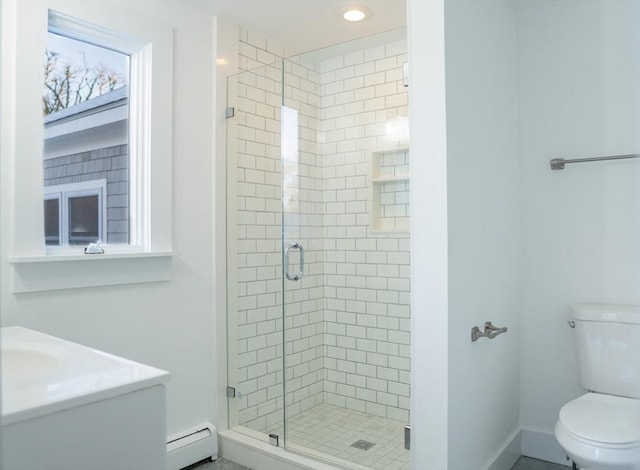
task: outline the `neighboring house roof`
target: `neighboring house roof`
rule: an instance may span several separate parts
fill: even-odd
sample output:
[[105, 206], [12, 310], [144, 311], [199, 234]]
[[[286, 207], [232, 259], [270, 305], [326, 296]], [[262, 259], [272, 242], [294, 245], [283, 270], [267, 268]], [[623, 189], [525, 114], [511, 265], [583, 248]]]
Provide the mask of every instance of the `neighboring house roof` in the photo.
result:
[[79, 118], [83, 115], [90, 114], [111, 108], [117, 106], [126, 104], [128, 97], [128, 87], [124, 86], [112, 91], [64, 109], [58, 111], [45, 116], [44, 121], [45, 126], [51, 123], [67, 118]]
[[44, 117], [44, 159], [54, 158], [128, 143], [128, 128], [129, 112], [128, 87], [123, 87], [73, 106], [56, 112]]

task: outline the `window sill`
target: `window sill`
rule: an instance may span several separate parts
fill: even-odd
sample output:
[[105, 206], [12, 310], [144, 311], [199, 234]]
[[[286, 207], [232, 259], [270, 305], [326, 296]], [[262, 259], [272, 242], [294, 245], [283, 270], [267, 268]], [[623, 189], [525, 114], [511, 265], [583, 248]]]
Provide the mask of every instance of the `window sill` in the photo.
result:
[[124, 253], [86, 254], [70, 254], [35, 256], [20, 256], [10, 257], [9, 261], [13, 267], [12, 286], [12, 293], [24, 293], [68, 289], [167, 281], [171, 280], [171, 268], [172, 252], [122, 252]]
[[38, 256], [15, 256], [9, 258], [9, 262], [13, 264], [28, 263], [40, 263], [74, 261], [90, 261], [103, 260], [143, 258], [166, 257], [171, 257], [173, 252], [120, 252], [118, 253], [88, 254], [53, 254]]

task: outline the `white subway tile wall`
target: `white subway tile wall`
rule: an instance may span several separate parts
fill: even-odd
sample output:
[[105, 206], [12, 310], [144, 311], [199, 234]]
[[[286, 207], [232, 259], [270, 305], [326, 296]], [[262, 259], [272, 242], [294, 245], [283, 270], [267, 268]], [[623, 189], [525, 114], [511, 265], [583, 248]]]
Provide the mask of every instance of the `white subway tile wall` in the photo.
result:
[[[408, 180], [380, 185], [381, 214], [393, 224], [394, 232], [372, 229], [371, 150], [403, 147], [408, 146], [407, 94], [402, 85], [402, 65], [406, 58], [405, 42], [393, 43], [318, 62], [304, 55], [281, 61], [284, 49], [257, 35], [243, 30], [240, 35], [240, 65], [246, 71], [236, 77], [237, 96], [230, 96], [230, 103], [237, 109], [233, 124], [237, 135], [235, 157], [230, 163], [237, 165], [228, 208], [236, 213], [232, 255], [237, 265], [228, 280], [235, 285], [230, 323], [237, 352], [235, 386], [243, 397], [237, 399], [238, 423], [265, 432], [283, 421], [282, 266], [282, 222], [285, 227], [285, 243], [298, 242], [305, 248], [305, 274], [298, 282], [284, 281], [286, 390], [287, 416], [292, 416], [324, 403], [406, 422], [409, 408], [410, 342], [408, 199]], [[284, 105], [298, 112], [298, 160], [280, 162], [281, 96], [284, 66]], [[407, 151], [384, 153], [378, 171], [408, 174], [409, 156]], [[291, 271], [298, 269], [298, 250], [291, 250]]]
[[[408, 181], [382, 183], [373, 187], [390, 196], [380, 197], [381, 228], [404, 229], [404, 233], [387, 233], [372, 230], [372, 166], [377, 168], [378, 176], [397, 176], [408, 174], [409, 156], [406, 150], [375, 153], [379, 149], [402, 148], [408, 146], [408, 102], [406, 89], [402, 85], [402, 63], [407, 60], [404, 41], [356, 52], [321, 63], [321, 109], [324, 219], [325, 357], [325, 402], [379, 416], [408, 422], [409, 401], [410, 343], [408, 204]], [[377, 155], [382, 161], [370, 162], [371, 155]]]

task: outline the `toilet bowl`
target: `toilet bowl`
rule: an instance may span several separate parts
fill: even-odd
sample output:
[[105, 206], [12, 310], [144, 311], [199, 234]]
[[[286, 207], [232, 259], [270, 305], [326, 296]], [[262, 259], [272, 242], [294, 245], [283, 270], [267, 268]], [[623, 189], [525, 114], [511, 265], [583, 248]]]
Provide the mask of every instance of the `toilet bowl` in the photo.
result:
[[571, 307], [569, 319], [576, 355], [580, 385], [589, 392], [567, 403], [561, 408], [555, 428], [556, 439], [567, 455], [580, 470], [640, 470], [640, 306], [592, 304], [576, 304]]
[[582, 470], [640, 470], [640, 400], [595, 393], [588, 393], [562, 406], [555, 428], [556, 438], [571, 460]]

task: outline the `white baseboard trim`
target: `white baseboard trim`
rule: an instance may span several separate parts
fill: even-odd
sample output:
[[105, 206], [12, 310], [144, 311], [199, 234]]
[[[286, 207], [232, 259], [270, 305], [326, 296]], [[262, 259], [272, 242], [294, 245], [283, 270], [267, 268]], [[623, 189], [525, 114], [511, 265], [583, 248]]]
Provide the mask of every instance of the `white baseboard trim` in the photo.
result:
[[511, 468], [521, 455], [521, 430], [518, 428], [507, 438], [503, 444], [484, 467], [484, 470], [510, 470]]
[[563, 465], [569, 465], [569, 461], [566, 458], [564, 451], [558, 443], [553, 433], [538, 430], [523, 428], [521, 432], [521, 449], [522, 455]]

